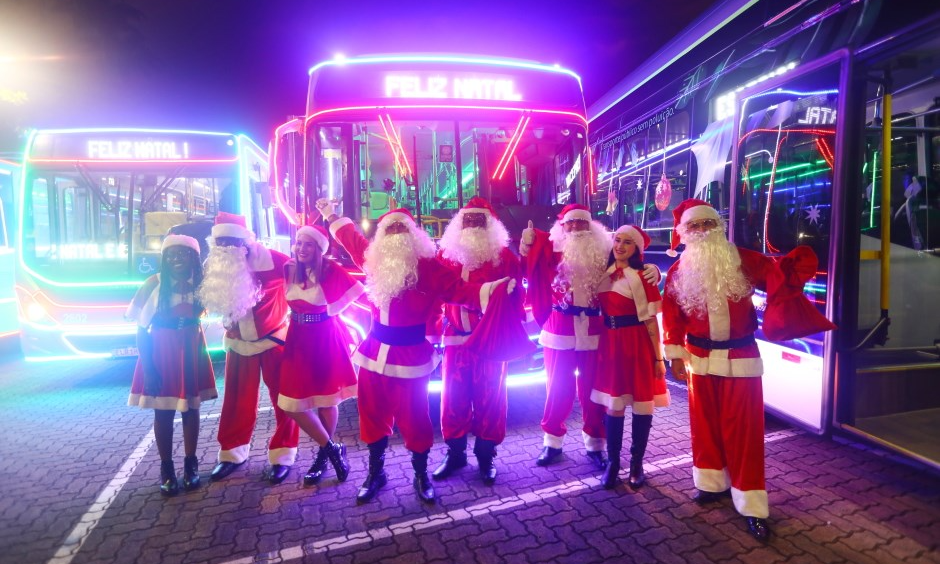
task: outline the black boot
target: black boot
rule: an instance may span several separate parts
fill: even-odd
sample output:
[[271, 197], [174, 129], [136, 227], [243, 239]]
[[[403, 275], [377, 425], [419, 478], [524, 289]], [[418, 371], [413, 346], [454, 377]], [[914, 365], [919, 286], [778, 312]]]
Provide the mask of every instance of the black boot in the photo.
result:
[[442, 462], [432, 473], [433, 479], [438, 480], [445, 479], [461, 468], [467, 466], [467, 456], [465, 451], [467, 446], [467, 438], [465, 434], [464, 436], [456, 439], [449, 439], [444, 442], [449, 446]]
[[314, 461], [303, 478], [303, 482], [305, 486], [311, 486], [317, 484], [320, 480], [327, 467], [328, 459], [328, 449], [326, 445], [322, 447], [319, 447]]
[[621, 464], [621, 456], [625, 418], [624, 416], [617, 416], [605, 415], [605, 423], [607, 438], [608, 464], [602, 476], [602, 485], [604, 489], [614, 489], [620, 482], [619, 475]]
[[187, 491], [195, 490], [200, 487], [201, 483], [200, 477], [198, 473], [198, 458], [194, 455], [192, 456], [186, 456], [184, 459], [184, 465], [183, 488]]
[[479, 469], [479, 473], [485, 485], [492, 486], [495, 482], [497, 470], [492, 460], [496, 457], [496, 442], [477, 438], [474, 445], [474, 453], [477, 458]]
[[161, 460], [161, 481], [160, 490], [162, 495], [166, 497], [174, 496], [179, 493], [179, 483], [175, 472], [175, 468], [172, 460]]
[[652, 423], [653, 415], [641, 415], [633, 414], [632, 419], [632, 444], [630, 450], [631, 454], [630, 467], [630, 474], [628, 479], [628, 483], [634, 490], [638, 489], [645, 483], [645, 479], [643, 467], [643, 459], [647, 446]]
[[385, 451], [388, 444], [388, 438], [385, 437], [374, 443], [368, 444], [369, 452], [369, 465], [367, 477], [357, 493], [357, 503], [361, 504], [369, 501], [374, 498], [377, 493], [387, 482], [387, 477], [384, 471]]
[[415, 472], [415, 476], [413, 483], [415, 489], [420, 500], [427, 503], [433, 503], [435, 499], [435, 493], [427, 472], [427, 465], [429, 450], [422, 453], [412, 452], [412, 465]]
[[346, 454], [346, 446], [342, 443], [335, 443], [331, 441], [325, 446], [327, 447], [329, 460], [333, 467], [336, 473], [338, 481], [342, 482], [347, 479], [349, 472], [349, 466]]

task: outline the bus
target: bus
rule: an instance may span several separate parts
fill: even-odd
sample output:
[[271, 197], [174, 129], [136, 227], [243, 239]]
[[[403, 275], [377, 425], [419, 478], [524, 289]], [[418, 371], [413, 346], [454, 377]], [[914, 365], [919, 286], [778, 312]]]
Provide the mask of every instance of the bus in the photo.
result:
[[[20, 309], [21, 347], [27, 361], [136, 356], [136, 325], [123, 319], [124, 311], [140, 284], [160, 268], [160, 246], [168, 231], [194, 236], [207, 254], [206, 240], [217, 212], [223, 211], [245, 215], [248, 223], [263, 244], [284, 250], [290, 237], [278, 235], [276, 208], [271, 204], [267, 153], [244, 135], [227, 133], [179, 130], [115, 128], [103, 129], [33, 130], [28, 138], [23, 158], [19, 194], [16, 200], [16, 292]], [[223, 329], [219, 317], [204, 321], [209, 349], [220, 346]]]
[[[650, 255], [666, 268], [675, 205], [692, 196], [712, 203], [727, 221], [733, 243], [778, 258], [798, 245], [811, 246], [820, 259], [817, 275], [806, 287], [807, 296], [839, 329], [789, 342], [771, 342], [758, 336], [765, 367], [764, 392], [766, 410], [820, 435], [838, 431], [883, 446], [940, 469], [940, 286], [940, 118], [940, 9], [934, 4], [913, 1], [727, 0], [716, 5], [588, 109], [597, 188], [591, 208], [605, 214], [608, 201], [614, 202], [610, 215], [613, 226], [628, 223], [642, 226], [653, 238]], [[759, 311], [764, 302], [760, 294], [755, 298]]]
[[[379, 216], [396, 207], [408, 208], [432, 237], [438, 237], [463, 203], [477, 194], [489, 200], [510, 233], [517, 237], [530, 221], [547, 230], [564, 204], [587, 201], [591, 190], [585, 104], [579, 75], [562, 67], [509, 59], [432, 55], [392, 55], [335, 59], [311, 67], [305, 115], [292, 118], [277, 128], [272, 148], [272, 178], [276, 203], [294, 225], [319, 219], [314, 203], [321, 196], [337, 201], [342, 214], [358, 223], [367, 237], [373, 233]], [[528, 359], [520, 373], [529, 377], [541, 369], [539, 359]], [[343, 261], [342, 249], [332, 249]]]
[[15, 236], [14, 225], [14, 196], [17, 185], [20, 179], [20, 163], [0, 158], [0, 342], [5, 346], [8, 342], [13, 343], [19, 335], [19, 325], [17, 319], [17, 307], [14, 286], [15, 259], [13, 241]]

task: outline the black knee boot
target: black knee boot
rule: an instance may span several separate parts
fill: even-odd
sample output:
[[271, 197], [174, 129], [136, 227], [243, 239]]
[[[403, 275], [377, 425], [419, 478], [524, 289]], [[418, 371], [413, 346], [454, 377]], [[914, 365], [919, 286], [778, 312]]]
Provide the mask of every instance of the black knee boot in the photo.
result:
[[313, 463], [303, 477], [303, 482], [305, 486], [311, 486], [317, 484], [321, 479], [327, 467], [328, 461], [328, 446], [318, 447], [316, 456]]
[[621, 456], [625, 416], [617, 416], [605, 415], [605, 425], [607, 437], [608, 464], [604, 471], [602, 478], [602, 486], [606, 489], [614, 489], [619, 482], [619, 473], [621, 466]]
[[349, 466], [346, 454], [346, 446], [342, 443], [336, 443], [330, 440], [326, 446], [328, 458], [336, 473], [338, 481], [342, 482], [347, 479], [349, 472]]
[[445, 479], [459, 469], [467, 466], [467, 454], [466, 456], [467, 439], [466, 435], [456, 439], [449, 439], [444, 442], [448, 445], [448, 450], [445, 455], [441, 464], [433, 471], [432, 476], [435, 480], [440, 480]]
[[162, 495], [168, 497], [177, 495], [179, 492], [179, 486], [178, 479], [175, 472], [175, 468], [172, 460], [161, 460], [161, 481], [160, 490]]
[[357, 503], [364, 503], [374, 498], [378, 491], [387, 484], [387, 479], [384, 469], [385, 453], [388, 443], [388, 438], [385, 437], [380, 440], [368, 445], [369, 453], [369, 465], [367, 477], [357, 493]]
[[479, 473], [485, 485], [493, 485], [495, 482], [497, 471], [493, 461], [496, 456], [496, 442], [477, 438], [474, 445], [474, 453], [477, 457], [479, 469]]
[[633, 414], [632, 419], [632, 444], [630, 450], [631, 455], [630, 468], [630, 474], [628, 479], [628, 483], [632, 489], [639, 489], [645, 482], [643, 466], [643, 459], [647, 447], [653, 415], [641, 415]]
[[183, 486], [185, 490], [190, 491], [199, 488], [201, 481], [198, 472], [198, 458], [194, 455], [192, 456], [186, 456], [184, 459], [184, 469]]
[[427, 466], [429, 450], [422, 453], [412, 452], [412, 464], [415, 474], [413, 484], [419, 499], [425, 502], [433, 502], [435, 498], [435, 493], [427, 472]]

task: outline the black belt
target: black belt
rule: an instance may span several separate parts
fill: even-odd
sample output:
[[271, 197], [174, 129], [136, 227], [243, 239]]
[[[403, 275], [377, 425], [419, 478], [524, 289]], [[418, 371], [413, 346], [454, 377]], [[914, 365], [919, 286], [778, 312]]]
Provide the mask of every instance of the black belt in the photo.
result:
[[577, 306], [569, 306], [565, 307], [554, 305], [552, 309], [563, 314], [568, 315], [576, 316], [582, 313], [588, 316], [599, 316], [601, 312], [599, 308], [593, 308]]
[[153, 327], [168, 329], [181, 329], [185, 327], [200, 326], [200, 319], [192, 317], [158, 317], [154, 316], [151, 323]]
[[426, 325], [400, 326], [389, 326], [374, 322], [373, 323], [370, 331], [370, 335], [382, 343], [395, 346], [409, 346], [416, 345], [427, 342], [425, 334], [426, 329]]
[[290, 317], [291, 321], [301, 324], [318, 323], [328, 320], [331, 316], [326, 313], [305, 313], [291, 312]]
[[716, 341], [690, 334], [686, 334], [686, 339], [688, 343], [700, 348], [709, 350], [722, 349], [731, 349], [743, 347], [757, 343], [753, 334], [740, 338], [720, 341]]
[[610, 316], [604, 315], [604, 322], [605, 326], [611, 329], [615, 329], [645, 324], [641, 320], [640, 322], [637, 315], [628, 315]]

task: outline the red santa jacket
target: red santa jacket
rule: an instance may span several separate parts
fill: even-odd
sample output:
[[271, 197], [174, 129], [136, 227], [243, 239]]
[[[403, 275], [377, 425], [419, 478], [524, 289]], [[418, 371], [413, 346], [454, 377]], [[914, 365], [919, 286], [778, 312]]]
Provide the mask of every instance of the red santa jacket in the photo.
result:
[[[543, 326], [538, 340], [542, 346], [556, 350], [597, 350], [599, 343], [599, 337], [603, 329], [603, 319], [598, 315], [588, 315], [579, 309], [586, 308], [599, 312], [597, 301], [570, 291], [562, 292], [551, 286], [563, 255], [559, 249], [555, 249], [547, 232], [535, 229], [535, 241], [526, 255], [526, 270], [528, 281], [528, 290], [527, 299], [532, 306], [535, 319]], [[572, 315], [564, 312], [580, 311], [577, 315]]]
[[[687, 342], [687, 334], [715, 341], [727, 341], [752, 336], [757, 328], [757, 316], [750, 295], [735, 302], [728, 300], [719, 311], [709, 311], [702, 317], [690, 317], [683, 312], [676, 300], [675, 290], [672, 283], [681, 261], [681, 257], [669, 270], [663, 298], [663, 319], [665, 358], [670, 359], [682, 358], [690, 361], [692, 373], [734, 377], [754, 377], [763, 375], [763, 366], [757, 343], [729, 349], [704, 349]], [[774, 261], [762, 254], [742, 248], [737, 248], [741, 258], [741, 269], [748, 281], [757, 289], [765, 290], [768, 278], [773, 271]]]
[[[506, 277], [510, 277], [516, 280], [516, 292], [522, 291], [521, 277], [522, 273], [520, 262], [514, 253], [507, 248], [502, 248], [500, 252], [500, 260], [498, 266], [489, 261], [471, 271], [457, 262], [441, 258], [441, 262], [457, 274], [465, 281], [479, 284], [495, 281]], [[446, 321], [443, 334], [443, 344], [450, 346], [464, 344], [483, 316], [479, 310], [460, 305], [448, 304], [444, 306]]]
[[323, 258], [330, 266], [329, 276], [324, 280], [314, 284], [302, 285], [294, 281], [294, 274], [296, 267], [295, 259], [290, 259], [285, 268], [285, 277], [287, 284], [287, 292], [286, 297], [289, 302], [293, 300], [301, 300], [315, 307], [311, 311], [319, 313], [325, 313], [331, 316], [338, 315], [348, 307], [362, 295], [364, 291], [363, 285], [350, 275], [343, 267], [329, 259]]
[[223, 342], [225, 349], [246, 356], [258, 354], [281, 344], [286, 335], [288, 307], [285, 295], [284, 265], [290, 259], [285, 254], [267, 248], [258, 243], [251, 243], [249, 247], [248, 264], [260, 286], [262, 295], [260, 301], [253, 307], [251, 312], [239, 320], [236, 326], [228, 329], [224, 335]]
[[[461, 304], [477, 310], [484, 310], [495, 283], [477, 284], [465, 283], [459, 275], [435, 258], [419, 259], [417, 269], [419, 278], [415, 284], [393, 300], [388, 307], [380, 308], [372, 303], [372, 329], [352, 358], [354, 364], [380, 374], [393, 377], [412, 378], [424, 376], [433, 371], [440, 362], [439, 356], [432, 346], [424, 337], [424, 330], [428, 320], [440, 306], [441, 302]], [[335, 239], [341, 244], [360, 268], [364, 266], [364, 256], [369, 243], [348, 218], [341, 218], [330, 224], [330, 230]], [[391, 334], [414, 336], [416, 331], [420, 331], [420, 341], [412, 344], [389, 344], [384, 336], [381, 341], [377, 333], [381, 332], [387, 335], [388, 328], [392, 328]]]

